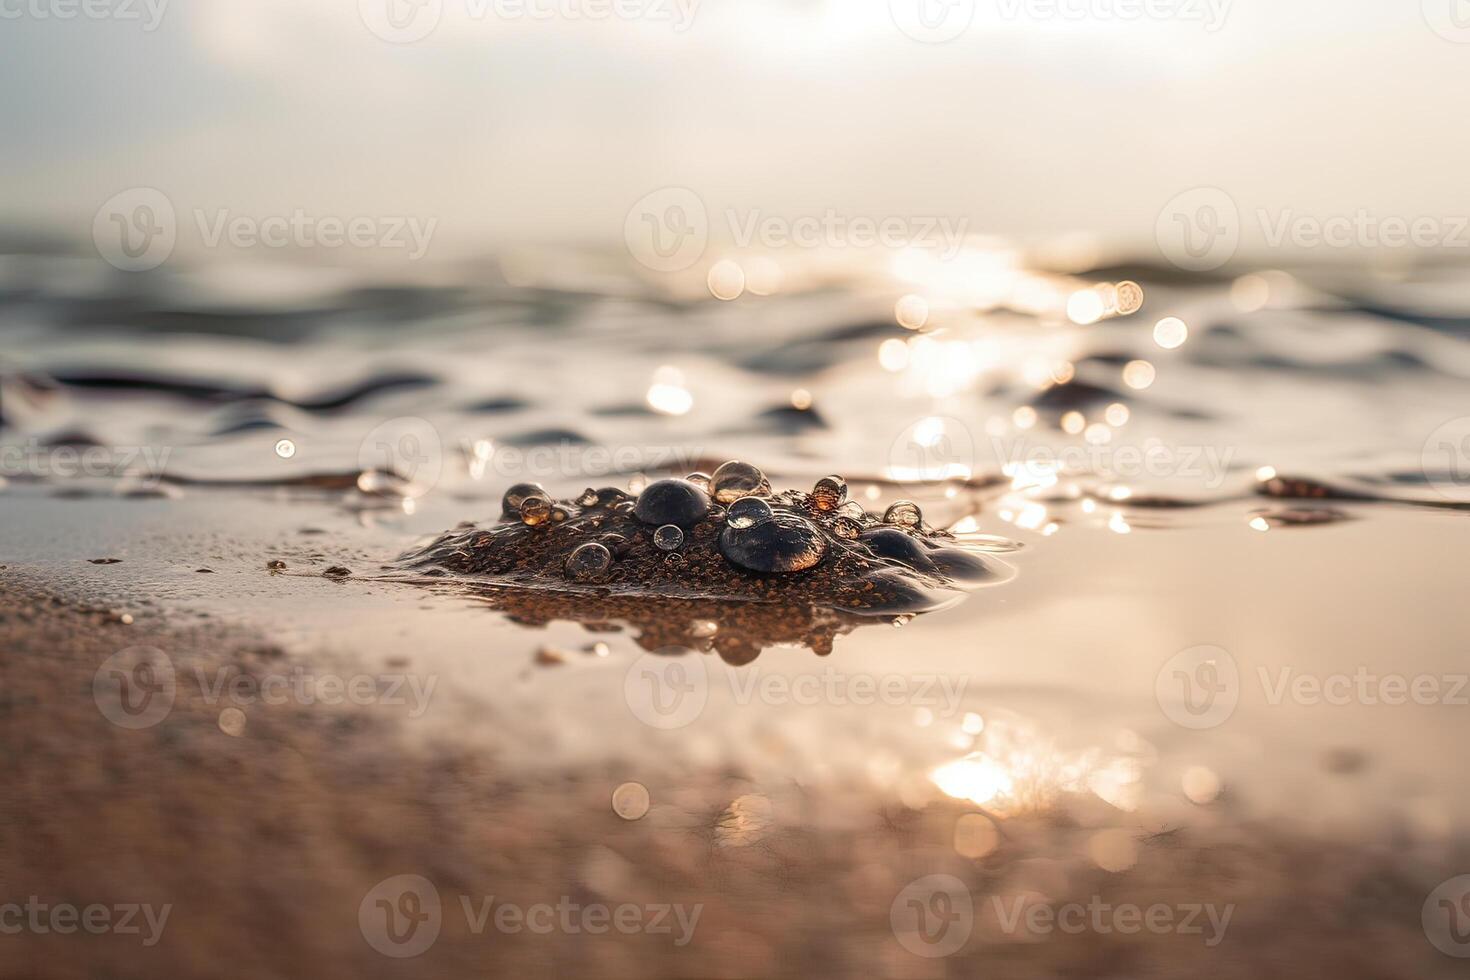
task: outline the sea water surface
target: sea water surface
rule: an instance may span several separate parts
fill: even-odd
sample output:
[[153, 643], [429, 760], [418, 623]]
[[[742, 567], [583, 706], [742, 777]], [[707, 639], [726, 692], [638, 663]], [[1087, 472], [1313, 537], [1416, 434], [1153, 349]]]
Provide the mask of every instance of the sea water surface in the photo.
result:
[[[1270, 860], [1202, 871], [1159, 843], [1182, 833], [1241, 857], [1312, 840], [1346, 865], [1395, 869], [1406, 884], [1370, 913], [1405, 950], [1405, 976], [1450, 970], [1420, 906], [1436, 885], [1461, 873], [1470, 797], [1459, 760], [1470, 730], [1463, 558], [1470, 543], [1470, 314], [1463, 270], [1266, 272], [1210, 281], [1139, 267], [1064, 274], [1034, 270], [1008, 251], [975, 248], [963, 276], [901, 262], [880, 270], [759, 265], [734, 302], [660, 288], [586, 254], [478, 265], [399, 285], [323, 268], [227, 265], [132, 279], [65, 256], [6, 257], [0, 306], [5, 515], [0, 564], [132, 616], [206, 617], [269, 637], [297, 675], [411, 674], [390, 735], [431, 752], [481, 754], [504, 781], [590, 780], [593, 810], [627, 824], [617, 843], [569, 802], [560, 854], [568, 877], [647, 893], [635, 855], [661, 835], [702, 853], [769, 845], [795, 833], [830, 842], [819, 877], [846, 895], [823, 924], [711, 916], [712, 960], [671, 959], [694, 969], [786, 970], [784, 935], [851, 929], [850, 967], [876, 955], [891, 975], [921, 974], [999, 948], [1043, 949], [998, 918], [990, 897], [1056, 902], [1126, 885], [1147, 906], [1151, 881], [1179, 880], [1196, 903], [1228, 891], [1247, 937], [1269, 929], [1297, 885]], [[1017, 573], [942, 610], [845, 632], [830, 656], [779, 644], [739, 667], [701, 650], [654, 654], [627, 623], [571, 615], [541, 624], [452, 583], [385, 581], [384, 565], [446, 527], [497, 520], [505, 487], [532, 479], [559, 497], [710, 468], [734, 457], [758, 464], [779, 489], [839, 472], [869, 510], [912, 498], [930, 522], [993, 552]], [[912, 954], [898, 897], [909, 884], [942, 872], [964, 883], [976, 933], [945, 959]], [[877, 847], [856, 830], [897, 814], [936, 815], [923, 833]], [[761, 880], [747, 898], [775, 916], [807, 888]], [[1350, 909], [1336, 885], [1301, 884], [1300, 904]], [[695, 846], [677, 829], [709, 811], [714, 835]], [[242, 703], [244, 735], [262, 704]]]

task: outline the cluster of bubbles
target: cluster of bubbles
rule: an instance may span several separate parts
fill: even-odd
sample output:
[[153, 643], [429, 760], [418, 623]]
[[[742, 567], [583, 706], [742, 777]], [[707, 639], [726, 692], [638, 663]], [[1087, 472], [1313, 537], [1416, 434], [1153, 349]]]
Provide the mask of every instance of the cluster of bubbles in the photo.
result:
[[[694, 473], [685, 478], [664, 478], [648, 484], [634, 497], [617, 488], [587, 489], [574, 502], [582, 509], [606, 508], [614, 512], [630, 512], [641, 523], [652, 528], [651, 541], [660, 551], [673, 553], [682, 549], [694, 527], [711, 516], [724, 519], [717, 543], [721, 554], [734, 565], [759, 573], [786, 573], [804, 571], [817, 565], [826, 554], [829, 541], [818, 526], [797, 510], [773, 506], [771, 484], [759, 467], [734, 459], [719, 466], [712, 474]], [[869, 518], [860, 503], [849, 499], [846, 480], [836, 475], [819, 478], [807, 499], [811, 510], [825, 518], [832, 534], [841, 539], [865, 543], [873, 553], [922, 568], [935, 564], [922, 546], [906, 532], [922, 530], [922, 515], [916, 503], [901, 499], [884, 511], [885, 529], [864, 530]], [[502, 501], [505, 517], [532, 527], [558, 524], [572, 516], [567, 507], [557, 504], [539, 484], [518, 482], [507, 490]], [[604, 581], [613, 566], [618, 545], [627, 542], [618, 535], [604, 535], [600, 540], [579, 544], [566, 559], [565, 574], [575, 582]]]

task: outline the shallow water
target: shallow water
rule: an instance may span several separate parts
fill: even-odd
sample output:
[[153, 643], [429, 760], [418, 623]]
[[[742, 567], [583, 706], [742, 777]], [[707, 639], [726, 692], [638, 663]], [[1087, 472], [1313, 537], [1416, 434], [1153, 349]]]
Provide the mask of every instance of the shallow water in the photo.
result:
[[[134, 287], [65, 258], [12, 258], [3, 303], [6, 508], [0, 563], [148, 623], [201, 617], [260, 632], [306, 671], [410, 673], [433, 691], [391, 712], [406, 743], [491, 757], [505, 780], [594, 773], [611, 808], [619, 785], [641, 783], [652, 807], [631, 833], [666, 834], [670, 811], [724, 810], [722, 848], [797, 830], [833, 834], [873, 808], [981, 813], [1006, 843], [974, 844], [975, 823], [951, 823], [908, 851], [890, 886], [959, 867], [979, 909], [981, 894], [1077, 895], [1087, 874], [1170, 874], [1170, 856], [1137, 843], [1181, 831], [1234, 848], [1264, 832], [1334, 843], [1342, 860], [1381, 861], [1401, 871], [1418, 895], [1391, 917], [1414, 932], [1424, 895], [1458, 873], [1470, 803], [1456, 752], [1470, 734], [1460, 556], [1470, 541], [1463, 399], [1470, 370], [1470, 308], [1445, 304], [1459, 278], [1271, 274], [1234, 282], [1179, 282], [1140, 269], [1072, 278], [1004, 267], [1009, 309], [931, 281], [866, 273], [788, 278], [781, 293], [726, 304], [663, 293], [585, 258], [508, 285], [492, 266], [391, 290], [271, 269], [206, 269]], [[704, 469], [730, 457], [758, 462], [779, 489], [841, 472], [870, 511], [901, 497], [918, 501], [928, 520], [984, 547], [1019, 545], [1002, 556], [1019, 574], [932, 614], [851, 629], [828, 657], [783, 644], [738, 667], [707, 652], [653, 654], [626, 620], [569, 613], [545, 624], [518, 622], [513, 605], [445, 582], [411, 584], [380, 579], [394, 558], [461, 521], [493, 522], [509, 483], [536, 479], [558, 496]], [[1082, 326], [1056, 308], [1075, 290], [1128, 275], [1145, 288], [1143, 311]], [[913, 331], [894, 322], [893, 300], [911, 290], [930, 296], [929, 323]], [[997, 856], [1050, 861], [1046, 887], [1015, 871], [989, 873]], [[1038, 816], [1081, 828], [1063, 844], [1026, 837]], [[1162, 350], [1152, 328], [1165, 315], [1188, 322], [1184, 345]], [[1450, 964], [1421, 939], [1408, 959], [1422, 975]], [[73, 477], [61, 446], [95, 450], [93, 472]], [[602, 838], [569, 830], [568, 868]], [[857, 850], [830, 858], [843, 875], [867, 866]], [[1216, 883], [1174, 867], [1204, 903]]]

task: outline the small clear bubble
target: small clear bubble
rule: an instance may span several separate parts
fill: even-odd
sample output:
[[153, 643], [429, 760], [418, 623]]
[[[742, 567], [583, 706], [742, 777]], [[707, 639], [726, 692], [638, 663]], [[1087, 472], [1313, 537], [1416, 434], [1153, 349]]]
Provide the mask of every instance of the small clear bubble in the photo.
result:
[[293, 457], [296, 452], [296, 446], [292, 440], [288, 439], [280, 439], [275, 446], [275, 451], [278, 456], [283, 459], [288, 459]]
[[773, 518], [773, 510], [767, 501], [759, 497], [742, 497], [729, 506], [726, 518], [728, 525], [739, 529], [749, 528]]
[[760, 469], [748, 463], [734, 460], [725, 463], [717, 468], [710, 481], [710, 492], [716, 501], [727, 506], [742, 497], [753, 495], [759, 496], [769, 494], [771, 490], [769, 482]]
[[218, 720], [218, 726], [222, 732], [233, 737], [237, 737], [243, 734], [247, 721], [245, 713], [237, 707], [226, 707], [220, 713]]
[[568, 577], [575, 581], [595, 581], [603, 577], [612, 565], [613, 557], [608, 547], [596, 542], [589, 542], [578, 546], [569, 556], [565, 566]]
[[545, 523], [550, 519], [552, 511], [551, 501], [542, 496], [534, 495], [523, 498], [520, 505], [520, 514], [522, 522], [530, 527]]
[[666, 551], [675, 551], [684, 543], [684, 531], [676, 525], [668, 524], [658, 528], [655, 532], [653, 537], [655, 545], [660, 549]]
[[617, 786], [612, 795], [612, 810], [621, 818], [631, 821], [641, 819], [650, 809], [650, 793], [643, 784], [636, 782], [627, 782]]
[[907, 500], [899, 500], [890, 505], [886, 510], [883, 518], [884, 522], [903, 527], [917, 527], [922, 519], [922, 512], [915, 502]]
[[841, 476], [831, 475], [820, 479], [816, 482], [812, 494], [813, 504], [819, 511], [833, 511], [840, 507], [846, 498], [848, 489], [846, 482]]

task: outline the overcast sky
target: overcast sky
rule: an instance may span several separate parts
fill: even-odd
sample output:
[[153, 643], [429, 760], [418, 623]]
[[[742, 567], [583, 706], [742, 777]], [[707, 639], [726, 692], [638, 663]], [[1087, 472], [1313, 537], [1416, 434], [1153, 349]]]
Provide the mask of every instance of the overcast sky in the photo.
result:
[[624, 15], [591, 21], [575, 0], [400, 0], [171, 0], [86, 0], [101, 17], [87, 17], [80, 0], [0, 0], [0, 215], [86, 238], [99, 204], [129, 186], [158, 187], [181, 212], [372, 214], [434, 217], [440, 246], [469, 248], [530, 239], [619, 242], [630, 204], [664, 185], [692, 188], [712, 211], [954, 216], [971, 230], [1026, 237], [1083, 229], [1129, 249], [1148, 250], [1161, 209], [1179, 192], [1201, 185], [1223, 188], [1244, 213], [1469, 215], [1470, 2], [1458, 0], [968, 0], [617, 0]]

